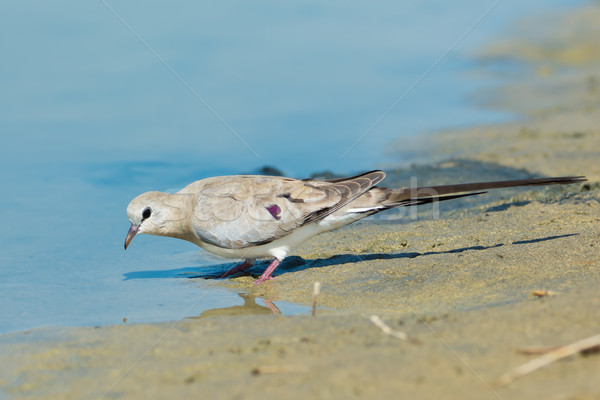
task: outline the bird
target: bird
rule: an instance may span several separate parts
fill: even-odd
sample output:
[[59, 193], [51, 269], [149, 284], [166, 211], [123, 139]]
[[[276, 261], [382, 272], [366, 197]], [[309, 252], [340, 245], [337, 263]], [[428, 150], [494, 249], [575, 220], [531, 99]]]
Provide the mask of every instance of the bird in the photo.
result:
[[125, 250], [136, 234], [147, 234], [177, 238], [191, 242], [209, 252], [225, 258], [244, 259], [242, 263], [224, 272], [219, 278], [226, 278], [248, 269], [260, 258], [269, 258], [273, 260], [254, 285], [273, 279], [272, 274], [280, 264], [295, 248], [316, 235], [343, 227], [369, 216], [392, 208], [413, 206], [483, 194], [489, 189], [576, 183], [586, 181], [585, 176], [572, 176], [466, 183], [437, 186], [409, 187], [397, 189], [375, 186], [387, 176], [382, 170], [374, 170], [354, 176], [327, 180], [299, 179], [277, 176], [255, 175], [238, 175], [211, 177], [193, 182], [175, 194], [156, 191], [146, 192], [134, 198], [127, 207], [127, 215], [131, 224], [124, 243]]

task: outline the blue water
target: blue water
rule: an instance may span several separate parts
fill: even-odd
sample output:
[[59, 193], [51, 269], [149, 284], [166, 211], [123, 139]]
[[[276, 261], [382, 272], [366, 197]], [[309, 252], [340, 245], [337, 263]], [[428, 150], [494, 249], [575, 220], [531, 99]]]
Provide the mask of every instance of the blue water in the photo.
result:
[[[212, 175], [252, 172], [265, 165], [273, 165], [290, 175], [301, 177], [320, 170], [350, 173], [395, 161], [384, 157], [384, 149], [395, 139], [437, 129], [502, 120], [511, 116], [477, 108], [463, 99], [493, 81], [469, 78], [475, 64], [467, 55], [487, 42], [510, 32], [511, 23], [519, 17], [574, 6], [582, 1], [500, 1], [479, 24], [473, 26], [495, 2], [443, 1], [402, 2], [314, 2], [287, 4], [273, 1], [198, 3], [191, 2], [39, 1], [3, 2], [0, 6], [0, 114], [2, 141], [0, 148], [0, 333], [50, 325], [91, 325], [172, 320], [245, 303], [237, 294], [214, 286], [214, 281], [187, 280], [186, 267], [194, 271], [223, 263], [190, 244], [167, 238], [137, 237], [126, 253], [121, 246], [129, 224], [124, 211], [129, 201], [142, 191], [180, 188], [191, 181]], [[276, 304], [285, 313], [309, 312], [307, 306]]]

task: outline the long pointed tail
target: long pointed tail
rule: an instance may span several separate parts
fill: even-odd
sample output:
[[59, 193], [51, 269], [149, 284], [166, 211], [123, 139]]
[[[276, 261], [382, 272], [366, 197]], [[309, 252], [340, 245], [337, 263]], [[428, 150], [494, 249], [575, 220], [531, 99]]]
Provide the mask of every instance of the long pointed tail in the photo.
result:
[[571, 184], [588, 180], [583, 176], [574, 176], [572, 177], [559, 177], [513, 180], [485, 182], [461, 184], [397, 189], [388, 189], [387, 198], [380, 204], [386, 208], [390, 208], [402, 206], [410, 206], [431, 203], [437, 201], [441, 201], [448, 200], [485, 193], [485, 190], [500, 188], [562, 184]]

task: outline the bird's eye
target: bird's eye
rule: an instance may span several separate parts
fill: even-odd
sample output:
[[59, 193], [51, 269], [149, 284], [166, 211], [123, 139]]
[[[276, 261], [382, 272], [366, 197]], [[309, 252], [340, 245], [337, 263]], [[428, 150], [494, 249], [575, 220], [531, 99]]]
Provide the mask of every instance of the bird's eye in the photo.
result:
[[152, 212], [151, 208], [148, 207], [144, 209], [142, 213], [142, 217], [144, 220], [150, 217]]

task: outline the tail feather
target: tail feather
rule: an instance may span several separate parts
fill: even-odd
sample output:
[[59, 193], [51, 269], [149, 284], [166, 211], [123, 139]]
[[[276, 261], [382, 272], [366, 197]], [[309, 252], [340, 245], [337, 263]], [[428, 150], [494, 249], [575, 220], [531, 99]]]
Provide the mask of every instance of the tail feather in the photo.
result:
[[455, 199], [459, 198], [488, 193], [485, 191], [478, 192], [466, 193], [461, 194], [438, 196], [426, 197], [412, 198], [404, 200], [399, 202], [389, 203], [388, 202], [384, 203], [387, 209], [388, 208], [412, 206], [427, 204], [435, 202]]
[[[572, 177], [564, 177], [542, 178], [514, 180], [471, 183], [411, 188], [389, 189], [388, 196], [382, 203], [387, 206], [388, 204], [392, 207], [403, 206], [409, 206], [428, 203], [485, 193], [485, 190], [500, 188], [531, 186], [562, 184], [571, 184], [588, 180], [582, 176], [574, 176]], [[475, 193], [465, 193], [466, 192], [477, 192]], [[454, 195], [458, 193], [463, 193], [459, 195]], [[454, 196], [444, 196], [450, 194]]]
[[368, 214], [368, 215], [392, 208], [420, 205], [482, 194], [486, 193], [488, 189], [559, 184], [569, 184], [586, 181], [586, 177], [580, 176], [571, 177], [557, 177], [484, 182], [449, 185], [394, 189], [377, 187], [373, 187], [347, 205], [347, 211], [353, 213]]

